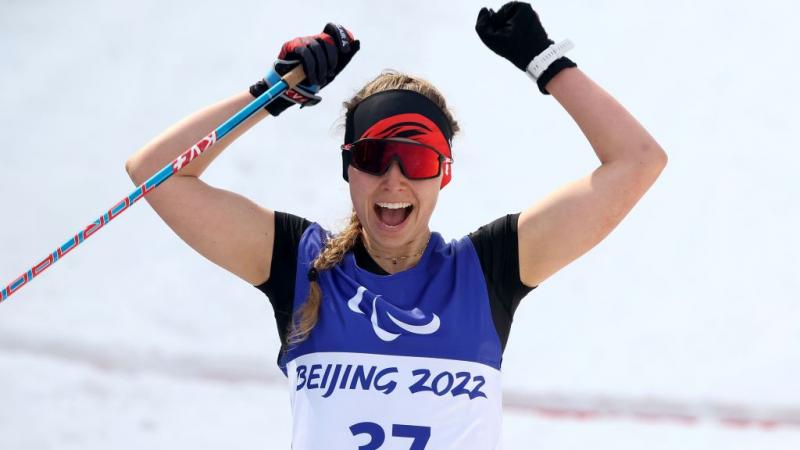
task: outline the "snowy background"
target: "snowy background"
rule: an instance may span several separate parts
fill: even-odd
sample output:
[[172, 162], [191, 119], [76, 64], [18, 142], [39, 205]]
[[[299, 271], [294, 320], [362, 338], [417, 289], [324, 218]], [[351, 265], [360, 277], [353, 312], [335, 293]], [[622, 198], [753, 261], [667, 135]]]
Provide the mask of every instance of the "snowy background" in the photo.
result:
[[[798, 115], [797, 6], [793, 1], [677, 1], [667, 2], [604, 1], [538, 2], [534, 4], [553, 40], [570, 37], [578, 46], [569, 54], [585, 72], [619, 99], [663, 145], [671, 160], [660, 180], [617, 230], [598, 247], [536, 289], [519, 307], [504, 363], [506, 406], [504, 439], [506, 449], [799, 449], [800, 445], [800, 243]], [[564, 183], [589, 172], [599, 163], [578, 129], [553, 98], [541, 96], [526, 76], [484, 47], [472, 29], [481, 2], [377, 1], [306, 2], [290, 11], [282, 1], [3, 1], [0, 16], [0, 204], [5, 212], [0, 231], [0, 284], [11, 281], [133, 189], [123, 167], [126, 157], [166, 127], [199, 108], [243, 90], [263, 74], [285, 39], [319, 32], [327, 21], [343, 22], [362, 40], [362, 52], [324, 93], [321, 105], [262, 122], [228, 149], [206, 173], [205, 181], [243, 194], [268, 207], [303, 215], [336, 229], [349, 211], [349, 197], [339, 169], [341, 101], [386, 67], [427, 77], [444, 92], [464, 132], [455, 140], [454, 180], [441, 196], [431, 227], [454, 239], [506, 213], [519, 211]], [[0, 306], [0, 449], [214, 449], [289, 448], [289, 396], [274, 362], [278, 345], [271, 308], [262, 293], [194, 254], [142, 202]]]

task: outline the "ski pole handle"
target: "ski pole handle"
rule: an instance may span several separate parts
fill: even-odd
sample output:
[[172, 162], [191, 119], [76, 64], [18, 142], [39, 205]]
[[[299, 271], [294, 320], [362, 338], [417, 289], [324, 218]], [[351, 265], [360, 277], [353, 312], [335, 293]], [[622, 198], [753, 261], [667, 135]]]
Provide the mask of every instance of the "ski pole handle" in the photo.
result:
[[301, 64], [283, 76], [280, 81], [220, 125], [208, 135], [186, 150], [105, 212], [98, 218], [71, 237], [65, 242], [28, 270], [12, 281], [0, 291], [0, 302], [4, 301], [67, 254], [118, 216], [129, 207], [138, 201], [207, 150], [259, 110], [306, 78]]

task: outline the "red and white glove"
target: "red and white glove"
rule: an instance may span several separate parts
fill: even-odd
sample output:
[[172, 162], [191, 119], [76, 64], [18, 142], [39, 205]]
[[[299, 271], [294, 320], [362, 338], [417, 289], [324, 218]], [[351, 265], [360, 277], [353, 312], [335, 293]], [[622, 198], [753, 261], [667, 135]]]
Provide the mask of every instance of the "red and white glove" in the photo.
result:
[[310, 106], [318, 103], [322, 100], [317, 94], [321, 88], [330, 83], [349, 62], [360, 47], [360, 41], [353, 38], [353, 34], [341, 25], [328, 23], [320, 34], [295, 38], [284, 43], [273, 66], [264, 78], [250, 87], [250, 93], [256, 98], [276, 83], [287, 73], [298, 65], [302, 65], [307, 78], [300, 83], [269, 104], [265, 108], [271, 115], [276, 116], [292, 105]]

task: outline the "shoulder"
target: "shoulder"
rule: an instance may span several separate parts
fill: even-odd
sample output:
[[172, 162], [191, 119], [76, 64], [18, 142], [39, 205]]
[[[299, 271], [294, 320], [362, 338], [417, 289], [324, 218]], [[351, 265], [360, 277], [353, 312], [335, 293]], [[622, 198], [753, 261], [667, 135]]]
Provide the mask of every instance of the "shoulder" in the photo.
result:
[[293, 214], [280, 211], [274, 211], [274, 237], [270, 262], [271, 260], [269, 275], [266, 281], [256, 286], [260, 289], [267, 288], [272, 284], [278, 283], [287, 277], [294, 269], [298, 256], [298, 246], [303, 236], [313, 223], [302, 217]]
[[275, 211], [275, 228], [276, 236], [288, 237], [292, 236], [299, 240], [300, 237], [312, 223], [307, 219], [290, 213], [279, 211]]
[[480, 227], [468, 235], [470, 239], [477, 247], [495, 240], [503, 239], [511, 237], [516, 237], [517, 232], [518, 220], [520, 213], [508, 214]]

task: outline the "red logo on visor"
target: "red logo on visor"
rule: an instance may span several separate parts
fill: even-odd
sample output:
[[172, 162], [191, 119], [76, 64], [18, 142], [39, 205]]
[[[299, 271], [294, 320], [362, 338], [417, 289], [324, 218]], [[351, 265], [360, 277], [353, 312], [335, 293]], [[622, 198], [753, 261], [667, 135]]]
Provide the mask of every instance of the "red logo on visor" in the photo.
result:
[[451, 157], [449, 145], [445, 137], [433, 121], [420, 114], [414, 113], [405, 113], [396, 115], [382, 119], [374, 124], [363, 133], [360, 139], [367, 138], [379, 139], [394, 138], [406, 138], [432, 147], [447, 157]]

